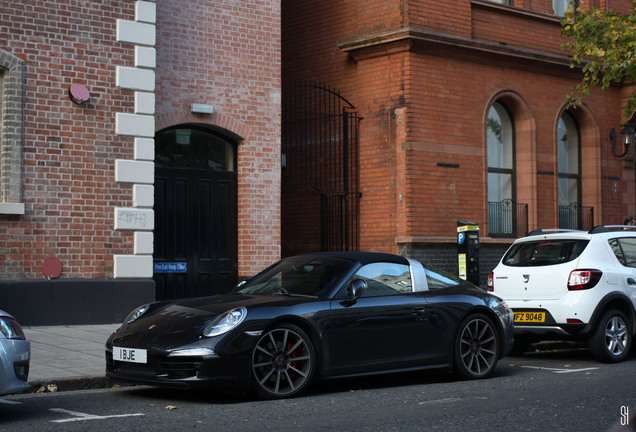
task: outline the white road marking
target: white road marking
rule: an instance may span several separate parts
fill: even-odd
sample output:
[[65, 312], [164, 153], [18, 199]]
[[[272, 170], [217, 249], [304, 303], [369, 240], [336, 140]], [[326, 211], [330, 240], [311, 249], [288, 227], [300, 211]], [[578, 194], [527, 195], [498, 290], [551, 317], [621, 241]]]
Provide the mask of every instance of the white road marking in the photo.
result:
[[565, 373], [580, 372], [594, 370], [600, 369], [597, 367], [590, 368], [576, 369], [572, 369], [550, 368], [546, 367], [528, 366], [522, 366], [523, 368], [527, 368], [541, 370], [545, 370], [550, 371], [554, 373]]
[[431, 400], [427, 401], [419, 402], [419, 405], [423, 405], [442, 404], [447, 403], [456, 402], [460, 400], [460, 398], [444, 398], [446, 399]]
[[0, 399], [0, 403], [4, 404], [13, 405], [17, 405], [22, 403], [20, 402], [10, 400]]
[[73, 417], [65, 419], [53, 420], [50, 422], [59, 423], [64, 423], [77, 421], [98, 420], [114, 418], [118, 418], [138, 416], [143, 416], [146, 414], [140, 413], [127, 414], [113, 415], [101, 416], [90, 414], [72, 411], [67, 410], [59, 408], [51, 408], [50, 411], [52, 411], [73, 416]]

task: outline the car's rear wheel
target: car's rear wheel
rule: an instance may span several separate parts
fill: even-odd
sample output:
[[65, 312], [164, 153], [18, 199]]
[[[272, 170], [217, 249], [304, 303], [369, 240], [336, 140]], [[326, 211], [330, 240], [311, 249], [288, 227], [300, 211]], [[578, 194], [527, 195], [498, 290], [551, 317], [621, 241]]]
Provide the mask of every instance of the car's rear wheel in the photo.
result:
[[454, 351], [454, 370], [459, 376], [469, 379], [475, 379], [487, 377], [494, 371], [499, 357], [499, 341], [496, 328], [490, 319], [484, 315], [478, 314], [467, 317], [461, 324], [456, 338]]
[[252, 354], [252, 373], [254, 388], [258, 394], [269, 399], [289, 397], [296, 395], [306, 388], [312, 378], [315, 367], [315, 351], [310, 339], [303, 330], [292, 324], [281, 324], [276, 328], [266, 331], [257, 342]]
[[590, 336], [589, 343], [590, 349], [594, 357], [603, 362], [613, 363], [622, 361], [627, 357], [630, 351], [632, 340], [632, 332], [628, 324], [628, 320], [625, 314], [621, 311], [617, 309], [611, 309], [604, 313], [594, 331]]

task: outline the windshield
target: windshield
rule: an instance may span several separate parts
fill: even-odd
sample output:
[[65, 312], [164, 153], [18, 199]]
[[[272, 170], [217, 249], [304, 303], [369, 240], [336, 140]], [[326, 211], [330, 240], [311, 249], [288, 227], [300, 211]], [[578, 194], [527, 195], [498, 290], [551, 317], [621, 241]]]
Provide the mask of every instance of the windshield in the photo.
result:
[[340, 280], [348, 274], [348, 270], [352, 267], [353, 263], [344, 259], [327, 256], [323, 257], [309, 256], [297, 256], [282, 260], [273, 266], [265, 270], [239, 287], [235, 292], [243, 294], [270, 295], [296, 295], [326, 298]]

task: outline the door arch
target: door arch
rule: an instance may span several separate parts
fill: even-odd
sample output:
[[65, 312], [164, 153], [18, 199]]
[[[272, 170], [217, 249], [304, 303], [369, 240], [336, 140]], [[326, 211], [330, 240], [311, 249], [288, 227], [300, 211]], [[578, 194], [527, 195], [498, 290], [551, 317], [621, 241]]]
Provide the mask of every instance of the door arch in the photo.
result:
[[237, 281], [238, 261], [236, 142], [214, 129], [194, 124], [182, 124], [158, 131], [155, 135], [155, 218], [154, 277], [157, 287], [157, 300], [202, 296], [229, 292]]

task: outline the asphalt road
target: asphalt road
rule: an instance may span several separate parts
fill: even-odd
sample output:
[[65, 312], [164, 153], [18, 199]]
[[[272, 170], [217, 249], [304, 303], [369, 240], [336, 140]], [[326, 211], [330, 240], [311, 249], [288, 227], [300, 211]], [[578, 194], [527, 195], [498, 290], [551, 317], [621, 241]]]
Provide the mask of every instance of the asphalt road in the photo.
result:
[[493, 378], [479, 381], [459, 381], [444, 373], [434, 371], [316, 383], [303, 396], [290, 400], [265, 401], [250, 397], [229, 396], [200, 391], [180, 391], [140, 387], [39, 394], [18, 395], [0, 398], [0, 431], [140, 431], [275, 431], [279, 432], [362, 431], [384, 432], [461, 431], [594, 431], [609, 431], [631, 417], [631, 425], [636, 431], [636, 391], [636, 353], [623, 363], [610, 365], [595, 362], [586, 350], [560, 350], [535, 353], [521, 357], [507, 357], [501, 361]]

